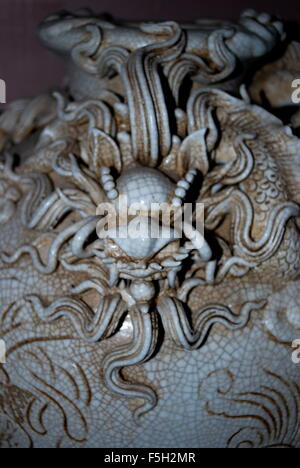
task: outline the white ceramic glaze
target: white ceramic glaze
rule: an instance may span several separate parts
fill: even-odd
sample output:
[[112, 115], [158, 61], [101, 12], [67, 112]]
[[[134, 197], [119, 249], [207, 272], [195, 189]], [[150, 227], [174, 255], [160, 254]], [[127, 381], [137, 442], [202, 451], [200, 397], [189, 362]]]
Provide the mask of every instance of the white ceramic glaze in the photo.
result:
[[[267, 74], [253, 78], [249, 96], [246, 87], [257, 68], [266, 64], [272, 51], [284, 50], [284, 23], [248, 10], [237, 23], [206, 22], [184, 25], [173, 23], [112, 24], [86, 10], [74, 14], [50, 16], [38, 29], [44, 45], [64, 55], [69, 66], [68, 88], [11, 103], [0, 117], [1, 172], [0, 177], [0, 335], [7, 345], [6, 363], [0, 366], [0, 446], [7, 447], [299, 447], [300, 368], [292, 360], [292, 341], [300, 337], [299, 265], [300, 261], [299, 215], [300, 185], [300, 144], [290, 128], [269, 111], [251, 101], [259, 87], [265, 86]], [[165, 203], [180, 208], [186, 201], [205, 204], [205, 229], [202, 247], [193, 244], [195, 229], [185, 226], [182, 240], [174, 228], [171, 238], [154, 239], [146, 235], [149, 217], [142, 215], [144, 233], [141, 239], [113, 235], [111, 230], [102, 238], [99, 205], [107, 202], [116, 207], [122, 195], [148, 209], [152, 202]], [[119, 230], [130, 227], [132, 217]]]

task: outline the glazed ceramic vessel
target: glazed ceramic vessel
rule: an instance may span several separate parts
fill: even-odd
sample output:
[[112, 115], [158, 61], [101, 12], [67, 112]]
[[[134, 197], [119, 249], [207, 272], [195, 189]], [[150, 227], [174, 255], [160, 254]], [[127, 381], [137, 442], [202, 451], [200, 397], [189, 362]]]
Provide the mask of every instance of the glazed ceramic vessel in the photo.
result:
[[[112, 22], [87, 10], [49, 16], [39, 27], [39, 37], [45, 45], [65, 58], [68, 69], [65, 87], [11, 103], [0, 117], [0, 336], [6, 347], [6, 359], [0, 366], [0, 447], [90, 448], [95, 447], [300, 447], [300, 368], [291, 344], [300, 337], [300, 239], [299, 235], [300, 167], [300, 145], [297, 135], [297, 105], [292, 119], [281, 118], [281, 108], [291, 104], [291, 82], [300, 72], [299, 47], [285, 32], [284, 24], [268, 15], [246, 11], [236, 23], [200, 20], [190, 24]], [[169, 235], [150, 236], [147, 229], [154, 216], [148, 212], [153, 203], [172, 206]], [[137, 239], [127, 231], [136, 222], [137, 214], [129, 213], [124, 223], [119, 204], [124, 196], [132, 204], [141, 202], [145, 211], [138, 216], [142, 235]], [[175, 225], [175, 214], [188, 203], [194, 208], [189, 223], [184, 223], [181, 234]], [[102, 206], [115, 208], [117, 230], [104, 229]], [[197, 222], [196, 207], [204, 207], [204, 229]], [[154, 223], [165, 229], [158, 216]]]

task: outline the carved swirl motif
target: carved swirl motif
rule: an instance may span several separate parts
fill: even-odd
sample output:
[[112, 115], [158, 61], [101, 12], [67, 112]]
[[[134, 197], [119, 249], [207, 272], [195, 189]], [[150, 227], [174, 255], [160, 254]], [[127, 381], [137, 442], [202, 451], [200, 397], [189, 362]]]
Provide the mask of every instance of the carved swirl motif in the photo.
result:
[[5, 224], [12, 218], [15, 213], [16, 209], [16, 202], [20, 199], [21, 195], [18, 190], [14, 186], [10, 186], [5, 180], [0, 180], [0, 224]]
[[[150, 359], [159, 347], [159, 326], [163, 327], [166, 339], [171, 339], [179, 349], [191, 350], [202, 348], [217, 324], [230, 331], [246, 327], [252, 313], [266, 306], [267, 300], [249, 300], [237, 305], [208, 304], [190, 312], [188, 305], [189, 294], [194, 288], [220, 284], [224, 279], [241, 277], [262, 266], [266, 268], [277, 258], [281, 274], [290, 279], [300, 264], [300, 252], [286, 262], [279, 255], [286, 238], [291, 239], [289, 248], [296, 253], [298, 244], [299, 189], [291, 170], [291, 160], [299, 165], [299, 142], [280, 121], [262, 109], [250, 104], [242, 89], [242, 100], [220, 90], [199, 88], [196, 82], [213, 75], [213, 81], [224, 79], [235, 69], [238, 56], [234, 39], [242, 31], [223, 29], [210, 33], [206, 39], [210, 60], [218, 66], [212, 67], [189, 50], [192, 33], [174, 22], [139, 26], [141, 46], [132, 51], [129, 44], [108, 46], [102, 42], [102, 29], [109, 36], [114, 28], [101, 21], [93, 25], [91, 19], [66, 18], [73, 61], [87, 72], [94, 74], [101, 68], [105, 85], [99, 97], [81, 102], [73, 101], [61, 93], [55, 93], [56, 115], [44, 128], [35, 147], [35, 153], [19, 168], [14, 167], [13, 157], [8, 154], [2, 168], [3, 188], [3, 209], [0, 213], [0, 223], [7, 222], [14, 213], [17, 194], [4, 188], [10, 184], [18, 184], [23, 194], [18, 206], [24, 228], [38, 233], [45, 242], [26, 243], [14, 251], [0, 253], [4, 265], [16, 264], [26, 255], [41, 275], [53, 275], [59, 268], [86, 277], [67, 294], [50, 303], [32, 294], [23, 299], [43, 323], [68, 320], [80, 339], [90, 344], [108, 339], [118, 332], [125, 314], [129, 315], [132, 325], [132, 342], [117, 346], [107, 354], [102, 363], [104, 381], [109, 389], [118, 395], [145, 400], [145, 404], [135, 410], [136, 421], [157, 404], [157, 395], [150, 387], [125, 380], [121, 372], [124, 367], [138, 365]], [[102, 217], [96, 213], [101, 202], [116, 203], [122, 194], [134, 200], [137, 192], [146, 204], [153, 199], [181, 207], [186, 200], [204, 202], [207, 233], [203, 247], [188, 249], [196, 229], [185, 230], [183, 239], [179, 241], [173, 228], [173, 237], [164, 243], [147, 239], [140, 248], [132, 239], [120, 240], [111, 235], [104, 239], [98, 238], [97, 229]], [[66, 433], [75, 441], [85, 441], [87, 425], [80, 407], [64, 395], [55, 396], [59, 412], [63, 406], [78, 419], [78, 434], [74, 434], [65, 419]], [[278, 38], [280, 26], [261, 25], [261, 21], [248, 15], [242, 20], [260, 39], [257, 57], [266, 53], [262, 30]], [[44, 376], [34, 374], [36, 391], [53, 401], [55, 390]], [[194, 90], [183, 102], [179, 97], [186, 75], [192, 75]], [[279, 440], [279, 423], [274, 420], [269, 439]], [[43, 31], [57, 48], [50, 21]], [[263, 429], [269, 430], [269, 410], [267, 405], [262, 421]], [[238, 433], [232, 438], [228, 445], [239, 444], [245, 433]], [[272, 391], [266, 390], [261, 397], [272, 404]], [[264, 433], [259, 428], [256, 433], [260, 446], [264, 440]], [[76, 393], [79, 385], [68, 375]], [[51, 369], [57, 379], [63, 370]], [[91, 292], [94, 300], [92, 306], [86, 298]], [[42, 413], [40, 417], [40, 433], [44, 430]], [[83, 30], [85, 39], [76, 43]]]
[[[242, 427], [233, 434], [227, 441], [227, 448], [290, 448], [297, 447], [299, 443], [299, 415], [300, 387], [296, 381], [290, 381], [275, 373], [265, 370], [265, 378], [268, 383], [256, 391], [240, 393], [234, 391], [236, 377], [226, 370], [220, 370], [214, 372], [209, 376], [201, 390], [204, 392], [204, 386], [210, 385], [210, 401], [206, 401], [206, 411], [211, 415], [219, 418], [236, 420]], [[236, 408], [228, 411], [223, 408]]]

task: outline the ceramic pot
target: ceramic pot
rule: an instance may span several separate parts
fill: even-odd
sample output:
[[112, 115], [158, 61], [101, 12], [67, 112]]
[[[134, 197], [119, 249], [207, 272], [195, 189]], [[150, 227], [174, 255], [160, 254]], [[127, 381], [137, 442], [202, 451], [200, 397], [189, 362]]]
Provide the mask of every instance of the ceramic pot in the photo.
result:
[[[39, 36], [44, 44], [64, 57], [68, 68], [66, 86], [30, 99], [12, 102], [0, 117], [1, 174], [0, 179], [0, 327], [3, 362], [0, 366], [0, 447], [90, 448], [95, 447], [299, 447], [300, 386], [297, 341], [300, 336], [299, 259], [300, 144], [290, 125], [280, 119], [271, 105], [265, 106], [260, 90], [268, 89], [270, 68], [263, 68], [278, 58], [273, 68], [277, 74], [290, 47], [285, 38], [284, 24], [266, 15], [247, 10], [236, 23], [200, 20], [192, 24], [164, 23], [114, 23], [85, 9], [75, 13], [52, 15], [39, 26]], [[159, 230], [155, 237], [149, 227]]]

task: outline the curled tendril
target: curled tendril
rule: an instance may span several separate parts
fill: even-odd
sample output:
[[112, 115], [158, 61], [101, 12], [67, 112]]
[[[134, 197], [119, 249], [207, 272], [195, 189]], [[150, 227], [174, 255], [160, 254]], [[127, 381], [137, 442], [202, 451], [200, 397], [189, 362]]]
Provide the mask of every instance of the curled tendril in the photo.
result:
[[224, 200], [208, 210], [207, 221], [207, 225], [211, 227], [217, 225], [226, 214], [232, 214], [232, 227], [235, 250], [246, 260], [255, 262], [257, 264], [267, 260], [277, 251], [283, 238], [288, 220], [294, 217], [299, 217], [300, 213], [300, 208], [298, 204], [294, 202], [285, 202], [279, 203], [270, 210], [265, 230], [258, 241], [254, 241], [252, 237], [252, 231], [255, 215], [252, 203], [247, 195], [239, 189], [232, 189], [222, 194]]
[[[130, 398], [139, 398], [144, 399], [146, 403], [135, 411], [134, 415], [136, 422], [144, 414], [154, 407], [157, 402], [157, 397], [154, 391], [148, 386], [126, 381], [121, 377], [120, 370], [125, 367], [137, 365], [142, 363], [151, 358], [157, 344], [158, 327], [156, 314], [144, 313], [134, 307], [129, 311], [133, 327], [133, 335], [131, 343], [115, 347], [104, 359], [102, 364], [105, 382], [114, 393]], [[25, 299], [30, 303], [41, 320], [49, 323], [63, 317], [69, 319], [72, 325], [80, 338], [87, 342], [97, 342], [113, 335], [118, 327], [126, 307], [120, 295], [114, 295], [101, 297], [98, 308], [95, 314], [82, 300], [70, 297], [63, 297], [55, 301], [50, 306], [45, 307], [37, 296], [29, 296]], [[95, 284], [84, 282], [81, 289], [90, 288], [97, 290]]]
[[[95, 216], [86, 218], [73, 224], [58, 234], [53, 241], [47, 255], [47, 260], [45, 264], [42, 262], [38, 249], [30, 245], [26, 245], [19, 248], [14, 254], [10, 255], [1, 252], [0, 256], [3, 262], [10, 264], [17, 262], [23, 255], [30, 255], [32, 261], [35, 268], [40, 272], [44, 274], [52, 274], [56, 269], [59, 262], [59, 254], [66, 241], [68, 240], [83, 228], [84, 228], [93, 221], [96, 228], [98, 217]], [[82, 246], [85, 240], [80, 239], [80, 246]], [[78, 244], [75, 244], [74, 248], [78, 248]]]
[[130, 398], [140, 398], [145, 400], [145, 404], [135, 410], [134, 416], [137, 423], [140, 417], [156, 406], [157, 402], [157, 397], [155, 392], [149, 387], [145, 385], [126, 381], [121, 376], [120, 371], [122, 368], [141, 364], [150, 359], [157, 345], [157, 319], [156, 314], [143, 313], [135, 307], [130, 311], [130, 315], [133, 326], [133, 338], [130, 343], [118, 347], [111, 352], [104, 358], [103, 367], [105, 381], [108, 387], [117, 394]]
[[249, 302], [243, 305], [239, 314], [234, 314], [229, 308], [222, 305], [210, 305], [200, 310], [197, 315], [193, 329], [188, 320], [183, 303], [176, 298], [167, 297], [161, 299], [158, 304], [158, 310], [160, 314], [164, 328], [167, 334], [174, 342], [178, 346], [187, 350], [199, 349], [204, 344], [210, 330], [216, 323], [224, 325], [227, 329], [234, 330], [242, 328], [248, 323], [251, 312], [259, 309], [266, 305], [266, 301]]
[[87, 342], [97, 342], [102, 339], [110, 337], [115, 331], [118, 326], [124, 311], [124, 304], [119, 294], [101, 297], [96, 314], [82, 301], [78, 299], [70, 297], [64, 297], [60, 298], [47, 307], [44, 306], [39, 298], [35, 296], [28, 296], [27, 299], [32, 305], [34, 309], [42, 321], [50, 323], [62, 317], [68, 318], [80, 338]]

